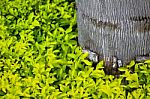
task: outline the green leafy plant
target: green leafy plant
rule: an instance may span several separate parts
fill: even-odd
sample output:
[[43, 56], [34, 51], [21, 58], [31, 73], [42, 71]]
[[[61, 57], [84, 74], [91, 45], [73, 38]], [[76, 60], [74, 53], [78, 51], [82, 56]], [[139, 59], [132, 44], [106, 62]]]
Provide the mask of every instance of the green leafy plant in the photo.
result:
[[[128, 66], [118, 69], [123, 73], [117, 78], [112, 75], [106, 75], [103, 69], [103, 61], [99, 62], [95, 68], [92, 62], [87, 59], [88, 53], [83, 54], [82, 49], [78, 46], [77, 41], [76, 13], [75, 6], [75, 2], [72, 0], [1, 0], [0, 3], [0, 98], [3, 99], [71, 99], [127, 99], [150, 99], [150, 61], [148, 60], [143, 63], [135, 63], [133, 60]], [[134, 67], [134, 72], [130, 70]]]

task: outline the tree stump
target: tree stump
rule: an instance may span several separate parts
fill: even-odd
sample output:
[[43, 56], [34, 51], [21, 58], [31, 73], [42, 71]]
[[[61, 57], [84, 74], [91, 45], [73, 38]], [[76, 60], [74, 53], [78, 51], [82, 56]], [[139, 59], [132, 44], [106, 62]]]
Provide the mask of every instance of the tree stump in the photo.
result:
[[78, 35], [78, 39], [80, 46], [85, 50], [89, 50], [87, 51], [93, 52], [97, 55], [99, 59], [93, 59], [97, 57], [92, 57], [91, 60], [104, 60], [105, 62], [106, 71], [108, 72], [114, 68], [118, 68], [119, 65], [124, 65], [128, 63], [132, 60], [138, 57], [144, 56], [150, 53], [150, 4], [150, 0], [76, 0], [77, 10]]

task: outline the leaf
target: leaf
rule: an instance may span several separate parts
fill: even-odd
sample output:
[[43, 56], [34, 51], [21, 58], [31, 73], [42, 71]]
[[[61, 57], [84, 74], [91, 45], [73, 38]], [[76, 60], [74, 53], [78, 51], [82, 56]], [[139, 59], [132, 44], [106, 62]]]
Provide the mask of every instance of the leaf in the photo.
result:
[[34, 16], [34, 13], [33, 12], [29, 14], [31, 15], [28, 16], [29, 23], [30, 21], [31, 23]]
[[1, 92], [4, 91], [2, 92], [6, 93], [6, 89], [4, 88], [3, 87]]
[[128, 93], [127, 99], [133, 99], [133, 95], [132, 97], [131, 93]]
[[63, 91], [65, 90], [65, 86], [61, 84], [58, 86], [60, 86], [60, 90]]
[[134, 66], [135, 65], [135, 61], [133, 59], [127, 67], [130, 68]]
[[83, 78], [81, 77], [76, 77], [75, 80], [78, 81], [83, 81]]
[[150, 60], [146, 60], [144, 63], [150, 64]]
[[77, 37], [77, 35], [71, 35], [73, 34], [69, 35], [69, 38], [72, 39]]
[[86, 65], [91, 66], [92, 64], [93, 63], [87, 60], [82, 60]]
[[66, 14], [62, 17], [65, 18], [71, 18], [71, 15], [68, 15]]
[[36, 20], [35, 19], [32, 23], [33, 26], [40, 26], [40, 23]]
[[69, 41], [69, 37], [68, 33], [65, 37], [65, 41], [68, 42]]
[[134, 70], [136, 73], [139, 71], [139, 66], [140, 65], [136, 64]]
[[75, 59], [76, 57], [76, 55], [74, 54], [67, 54], [68, 57]]
[[80, 56], [80, 59], [84, 59], [88, 57], [90, 55], [88, 54], [90, 53], [86, 52]]
[[0, 89], [0, 96], [2, 96], [6, 95], [6, 90], [5, 93], [3, 88], [1, 91]]
[[100, 87], [101, 91], [105, 93], [109, 96], [111, 95], [112, 91], [110, 88], [110, 86], [105, 85], [101, 85]]
[[147, 65], [143, 64], [144, 65], [138, 67], [142, 70], [147, 70]]
[[[142, 89], [137, 89], [137, 90], [135, 90], [132, 92], [132, 94], [134, 96], [135, 99], [141, 99], [140, 97], [141, 97], [141, 95], [143, 95], [143, 93], [142, 93]], [[143, 99], [143, 98], [142, 99]]]
[[126, 71], [128, 69], [125, 67], [121, 67], [120, 66], [119, 71]]
[[149, 75], [150, 72], [148, 71], [140, 71], [141, 73]]
[[9, 10], [10, 14], [14, 15], [14, 13], [13, 8], [10, 8]]
[[94, 70], [90, 75], [95, 78], [98, 78], [106, 76], [105, 75], [104, 71], [102, 70]]
[[72, 31], [72, 27], [69, 27], [66, 31], [66, 33], [70, 33]]
[[100, 61], [96, 66], [96, 70], [104, 68], [104, 67], [103, 64], [104, 66], [104, 61]]
[[65, 30], [61, 27], [57, 28], [60, 30], [58, 31], [65, 32]]
[[14, 17], [10, 15], [9, 16], [8, 14], [7, 19], [12, 19]]
[[98, 99], [97, 95], [93, 94], [92, 95], [93, 99]]
[[129, 74], [131, 75], [127, 77], [126, 80], [134, 81], [138, 82], [138, 77], [137, 73], [133, 73], [135, 74]]
[[140, 85], [136, 82], [134, 82], [127, 85], [131, 88], [138, 88], [139, 86]]

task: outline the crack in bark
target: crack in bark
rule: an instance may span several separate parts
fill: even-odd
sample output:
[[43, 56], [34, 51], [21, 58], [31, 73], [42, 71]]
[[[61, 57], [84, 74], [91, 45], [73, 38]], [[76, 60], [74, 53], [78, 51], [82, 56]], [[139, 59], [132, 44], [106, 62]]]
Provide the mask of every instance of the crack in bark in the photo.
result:
[[128, 18], [132, 21], [133, 21], [137, 22], [135, 24], [135, 29], [139, 32], [149, 32], [150, 30], [150, 16], [134, 16], [136, 17], [132, 17]]
[[145, 23], [140, 26], [139, 25], [138, 31], [141, 32], [149, 32], [150, 30], [150, 22], [146, 23]]
[[83, 12], [82, 15], [83, 21], [86, 17], [87, 20], [91, 22], [94, 26], [98, 28], [98, 27], [101, 28], [108, 28], [113, 30], [118, 29], [118, 24], [116, 24], [109, 22], [98, 21], [98, 19], [96, 19], [84, 14]]
[[130, 17], [128, 18], [132, 21], [150, 21], [150, 16], [136, 16], [132, 17]]

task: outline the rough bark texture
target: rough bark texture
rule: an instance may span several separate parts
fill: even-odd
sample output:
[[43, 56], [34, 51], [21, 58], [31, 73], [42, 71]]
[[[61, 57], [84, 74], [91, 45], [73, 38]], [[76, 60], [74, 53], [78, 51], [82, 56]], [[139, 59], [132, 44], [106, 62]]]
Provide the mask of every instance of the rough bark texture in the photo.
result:
[[141, 55], [145, 55], [149, 53], [150, 51], [150, 0], [76, 0], [77, 8], [78, 9], [77, 13], [78, 21], [77, 19], [78, 25], [78, 38], [80, 46], [85, 49], [98, 53], [99, 57], [99, 59], [104, 59], [106, 63], [108, 62], [112, 62], [114, 56], [123, 61], [123, 65], [129, 62], [136, 57]]

